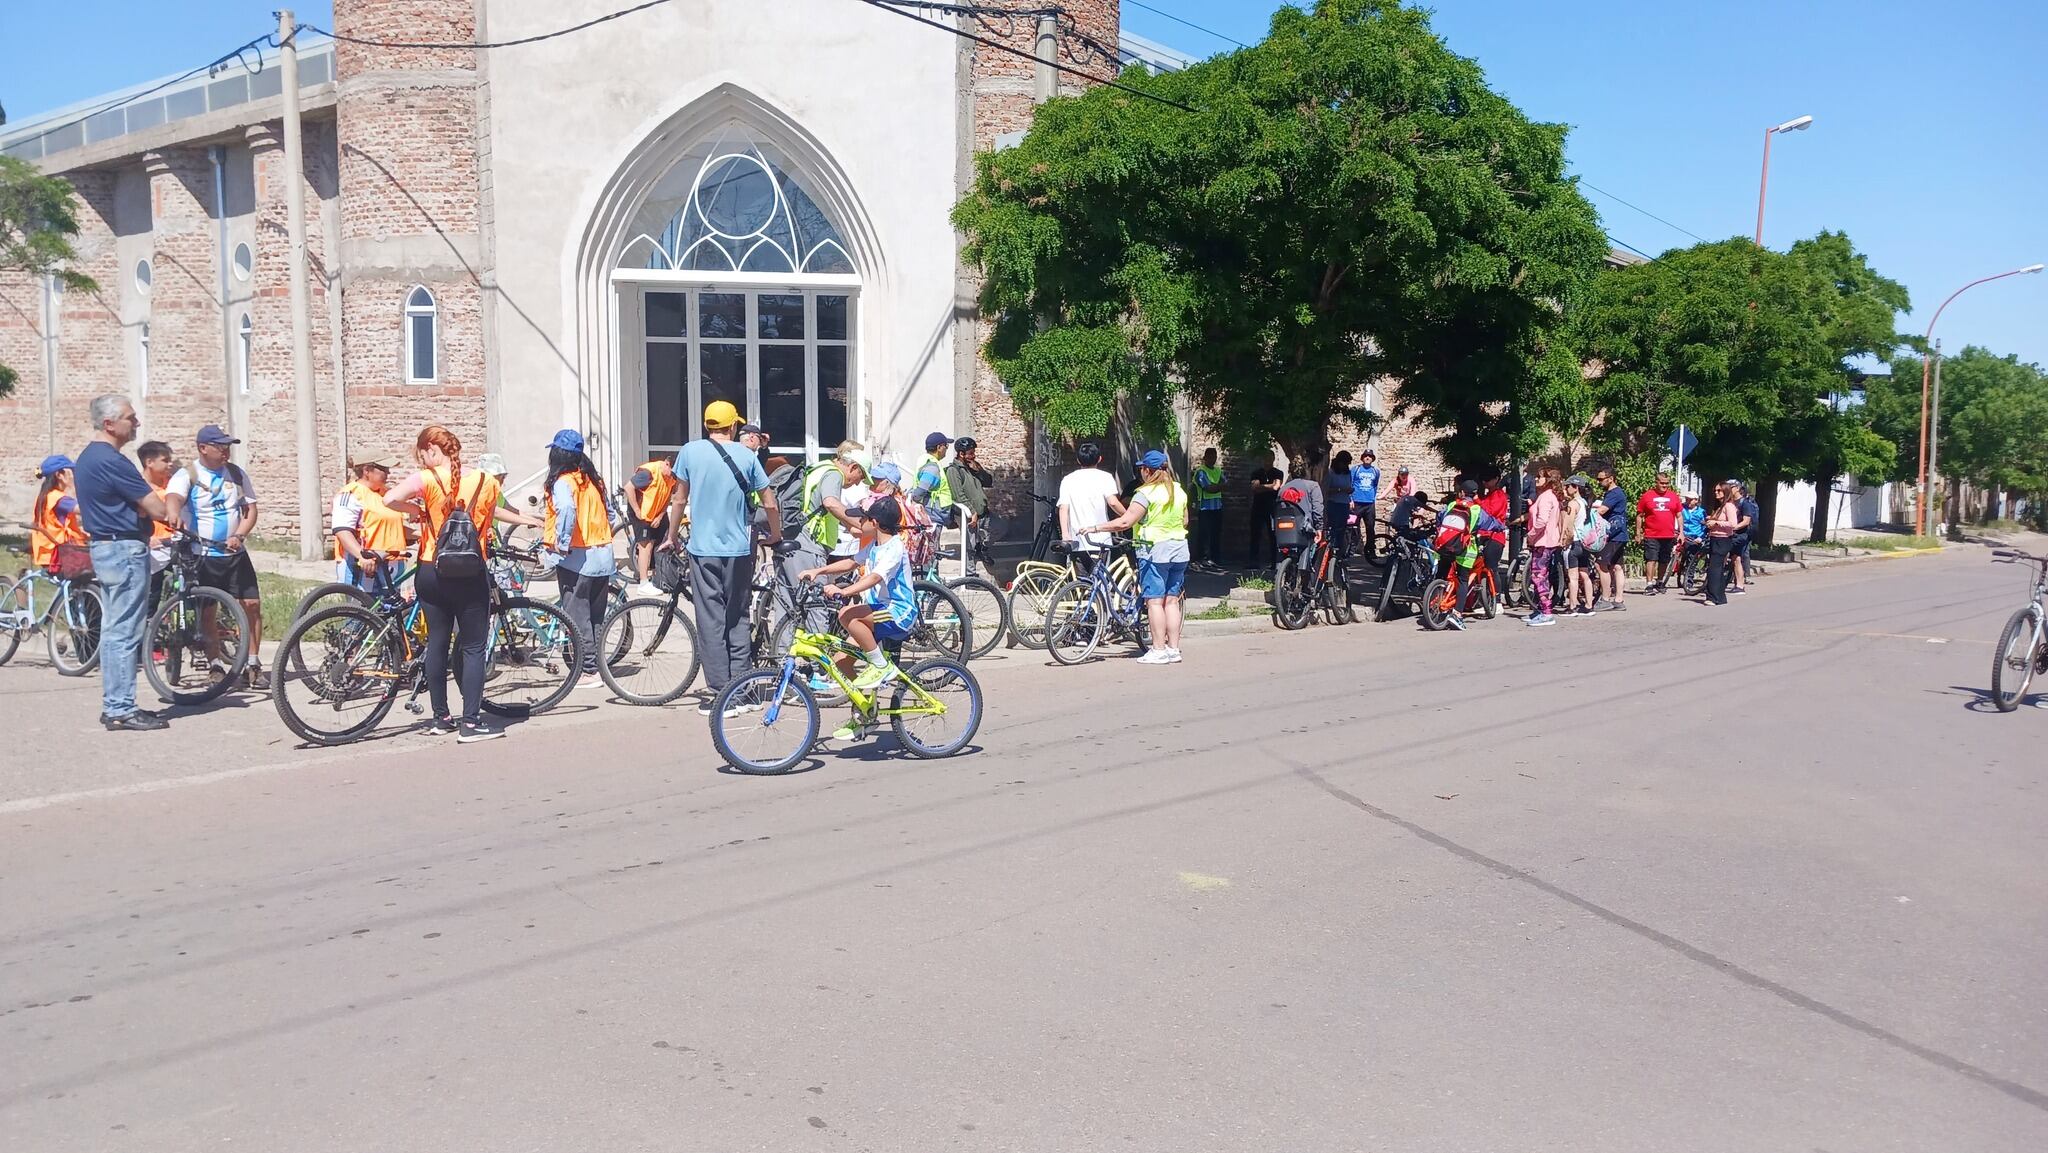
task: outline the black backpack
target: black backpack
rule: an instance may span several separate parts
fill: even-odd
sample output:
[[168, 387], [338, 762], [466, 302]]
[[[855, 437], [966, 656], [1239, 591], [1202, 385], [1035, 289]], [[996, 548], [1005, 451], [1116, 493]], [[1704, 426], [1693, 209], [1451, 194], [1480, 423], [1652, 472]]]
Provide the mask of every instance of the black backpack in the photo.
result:
[[[456, 493], [452, 495], [453, 507], [449, 510], [437, 535], [435, 564], [441, 577], [452, 579], [466, 579], [480, 575], [486, 570], [480, 535], [468, 509], [459, 498], [459, 477], [456, 482]], [[479, 476], [478, 491], [482, 487]]]

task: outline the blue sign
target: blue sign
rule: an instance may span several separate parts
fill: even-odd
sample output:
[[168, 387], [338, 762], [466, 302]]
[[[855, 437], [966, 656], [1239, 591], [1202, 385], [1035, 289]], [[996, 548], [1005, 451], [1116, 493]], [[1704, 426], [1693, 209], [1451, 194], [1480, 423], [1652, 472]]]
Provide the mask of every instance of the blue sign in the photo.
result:
[[1667, 439], [1667, 447], [1675, 458], [1682, 459], [1692, 454], [1697, 447], [1698, 442], [1696, 436], [1687, 428], [1682, 426]]

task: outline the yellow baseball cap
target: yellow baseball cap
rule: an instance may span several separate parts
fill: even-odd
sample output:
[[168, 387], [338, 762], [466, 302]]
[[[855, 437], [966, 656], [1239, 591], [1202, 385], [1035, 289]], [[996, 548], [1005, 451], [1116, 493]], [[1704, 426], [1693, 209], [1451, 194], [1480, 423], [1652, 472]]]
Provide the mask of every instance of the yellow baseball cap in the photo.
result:
[[708, 428], [726, 428], [742, 423], [742, 417], [734, 405], [727, 401], [720, 400], [713, 402], [706, 407], [703, 420], [704, 426]]

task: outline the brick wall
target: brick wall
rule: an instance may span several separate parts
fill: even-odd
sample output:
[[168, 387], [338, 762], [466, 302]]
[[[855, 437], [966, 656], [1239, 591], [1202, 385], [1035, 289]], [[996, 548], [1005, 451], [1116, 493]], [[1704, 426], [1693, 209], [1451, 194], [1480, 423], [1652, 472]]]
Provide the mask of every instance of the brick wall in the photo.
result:
[[[0, 460], [0, 524], [17, 524], [26, 520], [37, 485], [33, 473], [37, 453], [47, 454], [56, 447], [50, 435], [44, 344], [44, 292], [41, 280], [19, 272], [0, 273], [0, 362], [18, 374], [12, 392], [0, 400], [0, 445], [11, 446]], [[71, 433], [64, 432], [67, 453]], [[17, 566], [7, 563], [6, 572]]]

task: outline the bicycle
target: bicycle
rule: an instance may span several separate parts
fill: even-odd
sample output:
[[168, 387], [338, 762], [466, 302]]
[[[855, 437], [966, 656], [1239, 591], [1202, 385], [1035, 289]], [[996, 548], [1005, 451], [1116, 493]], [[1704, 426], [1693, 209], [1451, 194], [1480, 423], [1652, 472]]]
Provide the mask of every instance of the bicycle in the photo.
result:
[[[977, 730], [984, 711], [980, 685], [964, 663], [948, 658], [928, 658], [903, 669], [890, 656], [889, 677], [873, 690], [862, 690], [839, 669], [833, 658], [849, 652], [860, 659], [851, 642], [837, 636], [798, 630], [778, 668], [752, 670], [730, 682], [711, 709], [711, 741], [723, 760], [739, 772], [755, 775], [785, 774], [807, 758], [819, 739], [820, 702], [809, 682], [813, 675], [823, 675], [847, 699], [862, 735], [886, 716], [901, 748], [922, 759], [950, 756], [964, 749]], [[886, 708], [881, 701], [884, 691], [890, 694]]]
[[[1010, 625], [1006, 646], [1044, 649], [1046, 645], [1043, 627], [1052, 594], [1059, 585], [1077, 573], [1076, 554], [1070, 553], [1064, 563], [1028, 560], [1020, 563], [1007, 591], [1007, 609]], [[1128, 555], [1113, 551], [1108, 562], [1111, 577], [1120, 585], [1136, 590], [1136, 572]]]
[[[937, 545], [938, 525], [915, 529], [923, 538], [911, 552], [924, 560], [914, 571], [914, 577], [950, 590], [965, 616], [966, 627], [981, 641], [969, 648], [964, 659], [984, 658], [1007, 635], [1010, 625], [1009, 605], [1004, 593], [990, 580], [976, 573], [949, 579], [942, 578], [940, 564], [943, 550]], [[930, 607], [943, 613], [952, 607], [935, 601]], [[920, 613], [928, 607], [920, 600]]]
[[240, 602], [221, 590], [198, 585], [198, 558], [186, 540], [173, 542], [170, 563], [163, 574], [162, 600], [148, 618], [144, 634], [144, 670], [152, 687], [166, 703], [191, 706], [210, 702], [235, 686], [250, 658], [248, 617]]
[[1374, 612], [1374, 622], [1385, 622], [1397, 618], [1396, 604], [1420, 606], [1436, 574], [1436, 553], [1422, 542], [1402, 534], [1389, 546], [1391, 551], [1380, 597]]
[[1283, 555], [1276, 566], [1274, 578], [1274, 619], [1279, 628], [1291, 631], [1304, 628], [1317, 609], [1321, 609], [1330, 624], [1356, 623], [1357, 615], [1351, 603], [1342, 550], [1333, 546], [1329, 529], [1317, 532], [1304, 551]]
[[1476, 558], [1466, 582], [1465, 604], [1456, 607], [1455, 582], [1448, 575], [1435, 577], [1430, 583], [1421, 602], [1422, 625], [1429, 631], [1444, 630], [1455, 606], [1461, 613], [1475, 611], [1484, 619], [1494, 619], [1499, 613], [1499, 591], [1493, 571], [1482, 555]]
[[2017, 708], [2036, 673], [2048, 673], [2048, 558], [2010, 549], [2000, 549], [1993, 552], [1994, 563], [2027, 563], [2035, 567], [2030, 601], [2008, 620], [1996, 647], [1992, 671], [1991, 698], [1999, 712], [2011, 712]]
[[1051, 552], [1059, 534], [1058, 517], [1058, 501], [1033, 492], [1033, 502], [1046, 505], [1048, 510], [1045, 519], [1038, 525], [1027, 560], [1033, 562], [1044, 563]]
[[[336, 603], [295, 621], [276, 652], [272, 700], [286, 726], [309, 743], [332, 746], [360, 740], [382, 720], [406, 689], [405, 710], [416, 715], [424, 713], [426, 623], [422, 605], [401, 595], [398, 582], [381, 572], [369, 593], [372, 604]], [[582, 642], [559, 606], [525, 597], [510, 596], [494, 581], [486, 644], [483, 710], [514, 719], [544, 711], [569, 696], [581, 674]], [[451, 654], [451, 675], [460, 677], [460, 649]], [[293, 693], [302, 691], [310, 699], [295, 702]]]
[[[105, 614], [104, 594], [88, 577], [80, 580], [63, 579], [38, 566], [25, 568], [0, 594], [0, 665], [11, 659], [26, 633], [42, 632], [50, 661], [61, 676], [83, 676], [97, 667], [100, 636]], [[50, 586], [49, 599], [38, 608], [38, 585]], [[18, 555], [27, 555], [23, 549], [12, 549]]]
[[1710, 549], [1706, 541], [1681, 538], [1671, 565], [1676, 571], [1681, 591], [1687, 595], [1700, 595], [1704, 588]]
[[688, 586], [682, 584], [666, 596], [633, 598], [608, 614], [596, 637], [598, 651], [614, 655], [599, 664], [599, 676], [615, 696], [629, 704], [645, 706], [668, 704], [686, 693], [701, 669], [698, 635], [690, 616], [681, 611]]
[[[1149, 622], [1135, 582], [1119, 583], [1109, 566], [1099, 564], [1066, 578], [1049, 596], [1045, 625], [1046, 648], [1056, 663], [1071, 666], [1087, 661], [1104, 641], [1124, 639], [1142, 652], [1150, 647]], [[1128, 547], [1128, 538], [1117, 537], [1113, 547]], [[1070, 553], [1075, 550], [1075, 541], [1064, 545]]]

